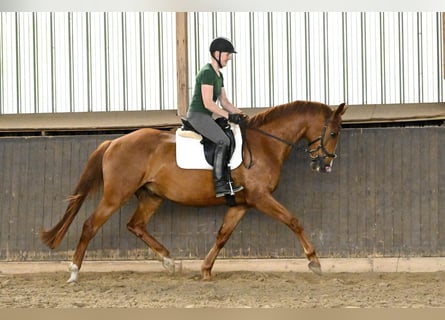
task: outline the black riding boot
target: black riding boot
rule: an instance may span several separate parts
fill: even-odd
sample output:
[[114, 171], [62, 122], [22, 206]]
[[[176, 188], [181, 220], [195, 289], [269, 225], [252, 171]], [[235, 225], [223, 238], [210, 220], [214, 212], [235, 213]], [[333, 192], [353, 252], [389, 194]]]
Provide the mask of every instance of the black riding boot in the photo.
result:
[[228, 149], [223, 143], [218, 143], [215, 150], [214, 161], [213, 165], [214, 181], [214, 185], [216, 197], [221, 197], [225, 195], [234, 195], [234, 193], [239, 191], [244, 188], [241, 186], [235, 186], [231, 177], [230, 169], [228, 166]]

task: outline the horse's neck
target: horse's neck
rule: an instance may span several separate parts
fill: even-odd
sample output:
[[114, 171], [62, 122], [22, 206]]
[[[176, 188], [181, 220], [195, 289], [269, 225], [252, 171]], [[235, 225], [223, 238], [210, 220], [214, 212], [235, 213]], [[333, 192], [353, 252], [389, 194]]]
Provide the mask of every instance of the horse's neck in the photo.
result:
[[[289, 119], [277, 119], [273, 121], [259, 126], [256, 128], [263, 132], [264, 138], [264, 143], [268, 144], [266, 155], [270, 160], [270, 163], [273, 163], [280, 168], [289, 155], [293, 145], [301, 139], [304, 135], [306, 126], [299, 120], [297, 121], [289, 121]], [[273, 149], [273, 153], [269, 151]], [[291, 122], [291, 125], [288, 124]]]
[[285, 141], [284, 144], [289, 143], [294, 144], [298, 142], [304, 135], [307, 128], [307, 124], [303, 117], [295, 117], [295, 121], [288, 118], [284, 118], [282, 119], [278, 118], [271, 122], [259, 126], [260, 129], [273, 135]]

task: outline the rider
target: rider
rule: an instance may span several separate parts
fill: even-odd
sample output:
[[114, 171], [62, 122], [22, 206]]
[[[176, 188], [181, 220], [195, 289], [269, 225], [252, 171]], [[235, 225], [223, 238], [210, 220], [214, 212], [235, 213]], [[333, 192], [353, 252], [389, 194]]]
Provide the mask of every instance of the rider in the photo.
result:
[[[243, 187], [234, 185], [231, 176], [230, 168], [228, 166], [229, 160], [230, 140], [223, 131], [217, 124], [212, 117], [213, 114], [223, 117], [234, 123], [238, 124], [248, 116], [243, 113], [228, 100], [225, 92], [223, 75], [219, 70], [227, 65], [228, 61], [232, 59], [232, 55], [236, 52], [232, 43], [226, 38], [218, 37], [212, 41], [210, 48], [211, 62], [206, 64], [199, 72], [196, 77], [194, 92], [187, 115], [187, 119], [195, 129], [202, 135], [216, 144], [213, 168], [214, 185], [216, 197], [221, 197], [225, 195], [231, 195], [243, 189]], [[218, 99], [221, 107], [217, 104]]]

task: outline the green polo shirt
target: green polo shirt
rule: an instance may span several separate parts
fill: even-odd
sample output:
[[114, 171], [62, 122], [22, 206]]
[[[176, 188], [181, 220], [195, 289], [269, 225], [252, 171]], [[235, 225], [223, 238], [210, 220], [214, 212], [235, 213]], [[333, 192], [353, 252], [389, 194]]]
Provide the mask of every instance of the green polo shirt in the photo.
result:
[[222, 73], [220, 71], [220, 77], [215, 71], [210, 63], [208, 63], [200, 70], [196, 77], [194, 92], [190, 105], [189, 110], [193, 112], [200, 112], [205, 113], [210, 115], [213, 113], [205, 108], [202, 98], [201, 87], [204, 84], [213, 86], [213, 101], [216, 102], [221, 93], [221, 88], [224, 87], [224, 81]]

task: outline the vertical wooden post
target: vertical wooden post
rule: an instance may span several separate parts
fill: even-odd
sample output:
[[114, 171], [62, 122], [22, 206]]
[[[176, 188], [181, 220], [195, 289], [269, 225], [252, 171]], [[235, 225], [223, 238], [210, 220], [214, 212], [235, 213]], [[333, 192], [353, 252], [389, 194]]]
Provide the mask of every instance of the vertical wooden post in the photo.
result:
[[178, 116], [185, 117], [187, 112], [189, 100], [188, 89], [188, 41], [187, 37], [188, 33], [187, 22], [187, 12], [176, 12], [176, 36], [177, 82], [177, 96], [178, 112]]
[[443, 71], [443, 76], [445, 80], [445, 12], [442, 12], [442, 37], [443, 35], [442, 42], [442, 49], [443, 55], [442, 59]]

